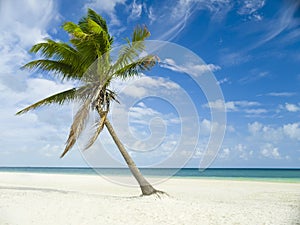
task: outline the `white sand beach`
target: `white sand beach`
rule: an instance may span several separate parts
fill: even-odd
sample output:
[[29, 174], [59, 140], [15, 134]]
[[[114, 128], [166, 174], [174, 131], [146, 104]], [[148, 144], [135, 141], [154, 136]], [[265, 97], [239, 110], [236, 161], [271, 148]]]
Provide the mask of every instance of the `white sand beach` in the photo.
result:
[[21, 173], [1, 172], [0, 177], [0, 225], [85, 225], [110, 224], [173, 224], [222, 225], [226, 224], [235, 225], [293, 225], [300, 224], [300, 183], [286, 183], [251, 181], [240, 181], [178, 178], [174, 178], [155, 186], [161, 190], [166, 191], [171, 197], [164, 196], [160, 198], [154, 196], [140, 197], [140, 189], [121, 186], [111, 183], [96, 175], [72, 175]]

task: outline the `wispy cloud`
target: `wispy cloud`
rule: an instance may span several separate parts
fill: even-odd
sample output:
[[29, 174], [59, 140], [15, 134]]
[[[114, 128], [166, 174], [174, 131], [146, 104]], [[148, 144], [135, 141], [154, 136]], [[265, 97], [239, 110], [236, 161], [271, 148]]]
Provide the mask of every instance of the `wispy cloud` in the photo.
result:
[[300, 28], [296, 27], [297, 28], [287, 31], [285, 35], [280, 41], [282, 45], [291, 45], [297, 43], [300, 37]]
[[185, 28], [188, 24], [189, 21], [192, 21], [193, 17], [196, 12], [205, 11], [209, 12], [211, 16], [211, 20], [218, 21], [222, 20], [232, 8], [233, 4], [228, 0], [207, 0], [209, 1], [203, 0], [179, 0], [174, 6], [170, 12], [171, 13], [166, 13], [165, 7], [162, 7], [164, 11], [163, 12], [164, 17], [159, 19], [163, 19], [163, 23], [168, 25], [164, 27], [164, 31], [163, 35], [159, 36], [158, 39], [170, 41], [177, 37]]
[[281, 97], [290, 97], [296, 95], [296, 93], [294, 92], [272, 92], [265, 94], [266, 96]]
[[135, 20], [140, 18], [142, 14], [143, 8], [143, 4], [140, 4], [136, 3], [136, 0], [134, 0], [130, 6], [131, 10], [130, 10], [131, 12], [129, 18], [129, 20]]
[[148, 9], [145, 3], [144, 7], [148, 17], [150, 21], [150, 25], [151, 24], [156, 21], [156, 17], [153, 12], [153, 7], [150, 6]]
[[243, 84], [254, 82], [256, 81], [270, 77], [272, 75], [267, 71], [259, 71], [258, 69], [254, 69], [250, 71], [250, 75], [246, 76], [245, 76], [238, 81], [241, 82]]
[[[278, 9], [274, 13], [272, 16], [266, 14], [265, 17], [260, 11], [266, 4], [272, 4], [272, 1], [256, 0], [248, 0], [246, 1], [240, 1], [236, 7], [238, 8], [237, 12], [242, 16], [244, 16], [248, 19], [243, 23], [239, 23], [239, 25], [231, 28], [233, 33], [237, 31], [237, 39], [243, 43], [243, 40], [249, 40], [249, 44], [241, 46], [237, 43], [237, 47], [223, 48], [220, 60], [224, 65], [235, 65], [244, 63], [254, 59], [252, 54], [255, 49], [262, 48], [267, 44], [273, 47], [271, 57], [282, 54], [282, 51], [278, 53], [278, 49], [282, 49], [283, 46], [295, 44], [298, 41], [300, 34], [297, 12], [300, 5], [300, 1], [284, 1]], [[252, 78], [247, 78], [246, 81], [252, 81]], [[293, 52], [288, 52], [290, 58]], [[293, 59], [297, 60], [297, 55]], [[258, 54], [256, 54], [255, 61], [257, 58]], [[239, 5], [243, 5], [240, 8]], [[261, 57], [266, 57], [265, 55]], [[247, 28], [251, 27], [251, 29]]]
[[237, 10], [238, 14], [243, 15], [247, 15], [249, 19], [253, 19], [252, 18], [259, 21], [262, 20], [262, 15], [258, 12], [265, 4], [265, 0], [244, 0], [246, 1], [241, 1], [241, 7]]
[[265, 22], [261, 28], [263, 32], [261, 33], [265, 34], [254, 44], [255, 45], [249, 46], [248, 50], [251, 50], [261, 46], [272, 40], [277, 37], [284, 31], [290, 30], [294, 28], [298, 24], [296, 21], [295, 14], [297, 11], [299, 7], [299, 2], [297, 1], [286, 1], [284, 5], [280, 10], [276, 16], [276, 17]]

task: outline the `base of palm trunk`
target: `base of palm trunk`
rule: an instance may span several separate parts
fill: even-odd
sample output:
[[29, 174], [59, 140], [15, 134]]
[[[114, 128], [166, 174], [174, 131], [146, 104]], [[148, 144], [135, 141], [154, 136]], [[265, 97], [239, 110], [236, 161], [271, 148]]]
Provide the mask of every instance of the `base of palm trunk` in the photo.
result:
[[157, 190], [150, 185], [145, 185], [147, 186], [141, 186], [142, 194], [142, 196], [149, 196], [153, 194], [159, 195], [160, 194], [165, 194], [167, 195], [165, 192]]

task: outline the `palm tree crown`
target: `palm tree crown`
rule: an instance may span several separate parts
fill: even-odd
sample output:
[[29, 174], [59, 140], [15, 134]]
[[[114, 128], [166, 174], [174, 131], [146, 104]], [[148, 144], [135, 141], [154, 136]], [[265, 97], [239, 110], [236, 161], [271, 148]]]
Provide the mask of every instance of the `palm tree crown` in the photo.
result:
[[61, 156], [62, 157], [72, 148], [83, 130], [90, 110], [96, 110], [99, 115], [96, 132], [90, 139], [86, 147], [87, 150], [96, 140], [103, 128], [111, 101], [118, 101], [116, 98], [116, 93], [109, 89], [110, 83], [114, 78], [126, 78], [138, 75], [141, 71], [148, 70], [157, 63], [157, 57], [153, 55], [147, 55], [143, 57], [139, 57], [141, 52], [145, 51], [145, 45], [143, 41], [151, 35], [146, 27], [136, 27], [133, 33], [131, 40], [127, 39], [127, 45], [120, 50], [117, 60], [113, 61], [110, 56], [110, 52], [113, 40], [108, 31], [107, 25], [105, 20], [93, 10], [88, 9], [87, 16], [83, 17], [77, 24], [70, 22], [64, 23], [63, 28], [70, 36], [70, 43], [59, 42], [48, 39], [44, 43], [39, 43], [33, 46], [30, 51], [41, 55], [42, 59], [34, 60], [26, 64], [21, 68], [39, 70], [48, 72], [64, 80], [74, 80], [78, 81], [78, 86], [62, 92], [53, 95], [37, 102], [16, 113], [19, 115], [42, 106], [55, 103], [60, 104], [75, 100], [80, 101], [80, 106], [78, 111], [74, 117], [64, 151]]

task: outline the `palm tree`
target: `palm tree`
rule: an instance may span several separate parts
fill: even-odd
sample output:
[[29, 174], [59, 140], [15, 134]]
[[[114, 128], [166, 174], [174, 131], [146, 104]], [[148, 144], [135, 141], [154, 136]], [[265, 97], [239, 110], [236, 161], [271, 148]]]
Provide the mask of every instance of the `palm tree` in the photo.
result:
[[64, 151], [61, 156], [62, 157], [73, 147], [80, 135], [84, 129], [90, 111], [96, 111], [99, 117], [95, 125], [97, 129], [86, 145], [85, 149], [91, 147], [105, 126], [108, 130], [133, 175], [140, 186], [143, 195], [150, 195], [156, 193], [164, 193], [155, 189], [143, 176], [119, 139], [107, 117], [111, 102], [114, 101], [118, 102], [116, 93], [109, 89], [112, 80], [117, 78], [125, 79], [129, 77], [137, 76], [140, 72], [151, 69], [157, 62], [158, 58], [153, 55], [148, 55], [139, 57], [145, 49], [145, 45], [144, 40], [150, 36], [150, 32], [144, 27], [139, 26], [135, 28], [131, 40], [127, 39], [127, 45], [120, 50], [116, 61], [112, 61], [110, 54], [111, 47], [113, 40], [108, 31], [107, 25], [105, 20], [93, 10], [88, 9], [88, 14], [76, 24], [72, 22], [67, 22], [63, 25], [63, 29], [70, 35], [70, 43], [65, 43], [49, 39], [42, 43], [39, 43], [33, 46], [30, 51], [41, 55], [42, 59], [34, 60], [21, 67], [27, 69], [34, 69], [48, 72], [59, 77], [62, 81], [64, 79], [77, 81], [78, 85], [68, 90], [53, 95], [37, 102], [16, 113], [19, 115], [43, 106], [51, 104], [62, 104], [72, 101], [76, 101], [80, 103], [79, 109], [74, 117]]

